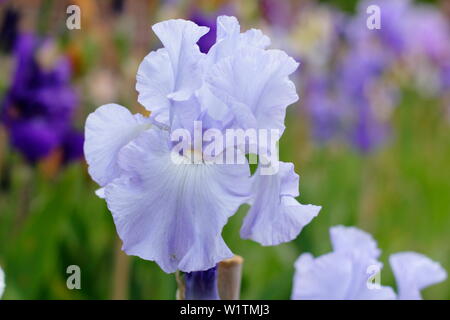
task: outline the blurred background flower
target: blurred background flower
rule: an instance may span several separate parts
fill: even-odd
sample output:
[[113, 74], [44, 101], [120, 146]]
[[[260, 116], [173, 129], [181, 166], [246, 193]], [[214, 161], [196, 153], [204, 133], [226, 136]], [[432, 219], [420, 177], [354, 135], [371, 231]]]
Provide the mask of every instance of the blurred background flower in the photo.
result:
[[78, 103], [76, 93], [70, 86], [71, 67], [69, 61], [63, 57], [55, 59], [54, 44], [49, 40], [42, 40], [31, 35], [20, 35], [16, 42], [14, 50], [16, 68], [12, 77], [11, 85], [7, 90], [2, 105], [2, 120], [8, 130], [12, 146], [20, 151], [29, 162], [33, 163], [48, 156], [60, 147], [63, 153], [63, 160], [68, 161], [82, 157], [81, 147], [83, 142], [82, 135], [74, 130], [71, 122], [74, 110]]

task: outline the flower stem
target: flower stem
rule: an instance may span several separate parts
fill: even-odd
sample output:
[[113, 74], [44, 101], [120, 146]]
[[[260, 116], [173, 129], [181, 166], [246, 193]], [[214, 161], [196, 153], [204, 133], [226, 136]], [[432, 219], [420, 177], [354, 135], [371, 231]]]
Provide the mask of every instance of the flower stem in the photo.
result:
[[235, 256], [232, 258], [221, 261], [218, 265], [218, 285], [219, 295], [222, 300], [239, 300], [240, 296], [240, 292], [242, 273], [242, 267], [244, 259], [239, 256]]
[[240, 296], [240, 292], [242, 272], [243, 258], [239, 256], [235, 256], [232, 258], [224, 260], [215, 267], [208, 270], [182, 274], [179, 270], [176, 274], [176, 279], [178, 287], [176, 295], [177, 300], [216, 300], [220, 299], [225, 300], [238, 300]]
[[115, 251], [115, 267], [113, 277], [113, 289], [112, 300], [124, 300], [128, 298], [129, 276], [130, 261], [130, 257], [124, 253], [121, 249], [121, 241], [117, 240]]

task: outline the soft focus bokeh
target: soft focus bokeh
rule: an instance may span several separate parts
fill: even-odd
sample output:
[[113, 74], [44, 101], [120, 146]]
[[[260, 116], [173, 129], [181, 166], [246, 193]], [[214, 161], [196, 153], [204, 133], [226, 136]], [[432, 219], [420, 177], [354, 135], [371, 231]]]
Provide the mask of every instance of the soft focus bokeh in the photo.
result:
[[[84, 122], [88, 114], [101, 105], [112, 102], [120, 103], [135, 112], [146, 112], [138, 103], [135, 87], [137, 69], [144, 56], [160, 46], [150, 27], [156, 22], [171, 18], [184, 18], [211, 27], [211, 32], [199, 42], [200, 49], [206, 53], [215, 40], [215, 18], [222, 14], [237, 16], [243, 29], [259, 28], [272, 38], [272, 47], [284, 50], [302, 64], [294, 77], [301, 100], [288, 108], [286, 131], [280, 143], [281, 160], [294, 163], [300, 176], [301, 202], [323, 205], [321, 213], [293, 242], [274, 247], [265, 247], [239, 238], [239, 230], [247, 207], [242, 207], [224, 228], [224, 239], [233, 251], [245, 258], [242, 291], [242, 299], [290, 299], [295, 260], [303, 251], [319, 255], [330, 251], [328, 227], [339, 224], [357, 226], [373, 234], [383, 252], [381, 259], [384, 263], [381, 280], [384, 285], [396, 286], [386, 257], [397, 251], [418, 251], [441, 263], [446, 270], [450, 271], [450, 2], [445, 0], [424, 2], [396, 0], [348, 1], [270, 0], [221, 1], [141, 0], [26, 0], [0, 1], [0, 263], [6, 275], [5, 299], [175, 299], [175, 275], [164, 274], [156, 264], [122, 254], [112, 218], [104, 201], [95, 195], [97, 185], [89, 178], [82, 152]], [[424, 290], [425, 299], [450, 299], [450, 284], [449, 280]], [[81, 30], [68, 30], [66, 9], [71, 3], [81, 7]], [[381, 7], [381, 30], [368, 30], [366, 9], [372, 3]], [[81, 290], [68, 290], [66, 269], [70, 264], [81, 267]]]

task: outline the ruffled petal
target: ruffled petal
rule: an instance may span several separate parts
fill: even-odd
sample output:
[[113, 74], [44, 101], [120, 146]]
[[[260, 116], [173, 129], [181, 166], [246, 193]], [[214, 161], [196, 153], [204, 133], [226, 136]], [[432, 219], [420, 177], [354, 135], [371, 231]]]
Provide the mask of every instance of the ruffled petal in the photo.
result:
[[375, 283], [376, 279], [376, 274], [381, 272], [383, 264], [375, 259], [360, 251], [350, 252], [335, 251], [336, 253], [344, 255], [350, 260], [352, 261], [352, 280], [346, 294], [347, 295], [346, 299], [353, 300], [391, 300], [396, 298], [395, 292], [389, 287], [383, 286], [379, 283]]
[[174, 79], [173, 87], [168, 97], [178, 101], [188, 99], [193, 92], [201, 86], [201, 58], [205, 56], [200, 51], [196, 44], [199, 39], [209, 31], [209, 28], [197, 25], [193, 22], [180, 19], [165, 21], [155, 24], [152, 28], [155, 33], [163, 44], [168, 54]]
[[295, 272], [292, 296], [293, 300], [315, 300], [319, 299], [328, 300], [340, 300], [347, 299], [347, 293], [352, 281], [352, 262], [344, 256], [336, 253], [331, 253], [315, 258], [310, 253], [305, 253], [299, 257], [295, 264], [296, 272]]
[[374, 259], [378, 258], [381, 253], [377, 246], [377, 243], [370, 234], [359, 229], [354, 227], [347, 227], [339, 225], [334, 227], [330, 228], [330, 236], [334, 252], [353, 252], [358, 251], [365, 254]]
[[100, 186], [104, 186], [115, 178], [119, 176], [121, 171], [117, 163], [117, 158], [119, 150], [143, 131], [151, 126], [151, 120], [139, 114], [133, 115], [125, 108], [116, 104], [108, 104], [100, 107], [94, 112], [89, 115], [86, 121], [85, 130], [84, 152], [86, 160], [89, 166], [88, 170], [91, 176]]
[[253, 186], [254, 193], [253, 204], [246, 216], [240, 233], [242, 238], [247, 239], [251, 239], [265, 245], [274, 245], [293, 240], [301, 231], [319, 212], [322, 207], [311, 205], [301, 205], [294, 197], [298, 195], [298, 184], [299, 180], [298, 176], [294, 171], [292, 163], [279, 162], [279, 170], [277, 174], [271, 175], [262, 175], [259, 168], [255, 174]]
[[164, 21], [153, 25], [152, 29], [164, 45], [164, 48], [151, 53], [145, 57], [138, 70], [136, 88], [139, 93], [138, 101], [148, 110], [154, 112], [155, 118], [160, 122], [167, 124], [170, 122], [170, 109], [172, 101], [183, 101], [189, 99], [195, 90], [201, 86], [202, 76], [202, 59], [205, 55], [201, 53], [196, 43], [204, 35], [208, 32], [209, 28], [205, 27], [201, 27], [190, 21], [179, 19]]
[[288, 76], [296, 70], [298, 64], [284, 52], [277, 50], [265, 50], [254, 47], [247, 47], [239, 51], [233, 56], [221, 60], [210, 69], [205, 78], [212, 92], [227, 105], [234, 114], [238, 126], [243, 128], [268, 129], [278, 129], [280, 135], [284, 132], [285, 108], [298, 100], [295, 86]]
[[138, 68], [137, 77], [136, 89], [139, 93], [138, 98], [138, 102], [142, 104], [147, 110], [151, 111], [156, 120], [169, 125], [169, 117], [170, 103], [168, 96], [173, 90], [175, 81], [170, 59], [166, 49], [163, 48], [149, 53], [144, 59]]
[[209, 66], [220, 61], [222, 59], [238, 54], [239, 50], [245, 47], [254, 47], [264, 49], [270, 44], [270, 39], [259, 30], [253, 29], [247, 31], [243, 33], [240, 33], [240, 26], [238, 20], [232, 16], [219, 16], [217, 19], [217, 42], [212, 46], [207, 55], [207, 65]]
[[383, 286], [369, 288], [368, 281], [371, 275], [368, 271], [368, 266], [375, 266], [381, 271], [381, 264], [375, 261], [362, 256], [354, 256], [341, 252], [334, 252], [315, 258], [308, 253], [301, 255], [295, 264], [296, 272], [294, 278], [294, 282], [292, 295], [292, 299], [312, 299], [335, 300], [388, 300], [395, 299], [395, 294], [392, 288]]
[[[330, 228], [334, 251], [314, 259], [311, 255], [307, 254], [301, 255], [296, 264], [296, 274], [294, 279], [293, 298], [300, 299], [333, 299], [356, 300], [388, 300], [395, 299], [396, 296], [392, 288], [383, 286], [378, 283], [373, 282], [378, 278], [374, 275], [382, 270], [382, 264], [373, 257], [374, 253], [379, 254], [376, 244], [370, 236], [361, 230], [354, 228], [348, 228], [341, 226]], [[361, 247], [356, 244], [358, 240], [364, 243]]]
[[398, 298], [404, 300], [421, 299], [421, 290], [431, 285], [444, 281], [447, 277], [447, 273], [438, 262], [436, 262], [421, 254], [413, 252], [399, 252], [401, 253], [392, 254], [389, 259], [392, 269], [396, 279], [398, 290]]
[[170, 273], [179, 269], [186, 272], [206, 270], [211, 268], [220, 261], [233, 256], [220, 235], [227, 220], [248, 197], [249, 175], [248, 165], [224, 165], [192, 164], [177, 153], [171, 151], [169, 147], [169, 133], [157, 129], [149, 129], [122, 149], [118, 161], [125, 174], [106, 186], [105, 194], [108, 207], [112, 213], [118, 233], [123, 242], [123, 248], [126, 253], [157, 262], [164, 271]]

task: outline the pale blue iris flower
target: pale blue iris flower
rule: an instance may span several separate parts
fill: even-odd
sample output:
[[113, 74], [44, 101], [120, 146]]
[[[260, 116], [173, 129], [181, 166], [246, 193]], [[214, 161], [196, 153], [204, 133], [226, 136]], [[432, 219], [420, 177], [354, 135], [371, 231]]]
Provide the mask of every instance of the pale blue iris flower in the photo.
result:
[[210, 269], [220, 261], [233, 256], [220, 234], [228, 219], [244, 203], [252, 204], [241, 231], [242, 237], [255, 240], [264, 245], [274, 245], [294, 239], [307, 224], [318, 214], [320, 207], [300, 204], [297, 200], [299, 179], [291, 164], [281, 162], [276, 174], [263, 176], [258, 171], [251, 176], [248, 162], [238, 164], [192, 163], [189, 158], [174, 152], [170, 134], [179, 127], [193, 133], [194, 122], [201, 121], [204, 130], [214, 128], [223, 132], [228, 128], [278, 130], [283, 133], [286, 107], [298, 100], [294, 84], [288, 78], [299, 65], [283, 51], [265, 49], [271, 41], [257, 29], [241, 33], [237, 18], [222, 16], [217, 19], [217, 40], [207, 54], [200, 52], [197, 42], [209, 29], [184, 20], [170, 20], [155, 24], [152, 29], [161, 41], [164, 47], [147, 55], [139, 67], [136, 88], [139, 93], [138, 100], [151, 113], [150, 117], [130, 113], [126, 108], [115, 104], [102, 105], [86, 121], [84, 149], [91, 177], [101, 186], [97, 194], [105, 199], [112, 214], [126, 253], [157, 262], [164, 271], [170, 273], [179, 270], [190, 272]]
[[421, 254], [413, 252], [402, 252], [391, 255], [389, 260], [397, 282], [398, 293], [396, 294], [392, 288], [380, 284], [380, 272], [383, 264], [378, 261], [380, 253], [376, 242], [371, 235], [354, 227], [335, 226], [330, 229], [330, 233], [333, 251], [315, 258], [309, 253], [302, 254], [295, 263], [296, 270], [293, 287], [292, 299], [354, 300], [421, 299], [420, 291], [429, 286], [445, 280], [447, 276], [446, 271], [436, 262]]

